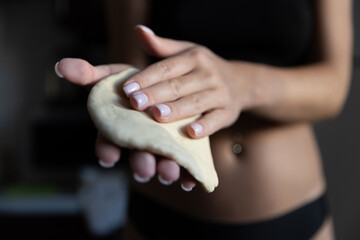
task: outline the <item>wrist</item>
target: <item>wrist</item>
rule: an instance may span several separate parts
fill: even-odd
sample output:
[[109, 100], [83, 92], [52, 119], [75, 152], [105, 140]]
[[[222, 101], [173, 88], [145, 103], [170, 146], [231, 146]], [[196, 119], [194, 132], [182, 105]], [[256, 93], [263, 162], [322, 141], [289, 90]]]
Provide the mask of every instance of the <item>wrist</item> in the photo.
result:
[[269, 86], [271, 86], [269, 79], [269, 70], [267, 65], [256, 63], [237, 61], [234, 64], [235, 73], [234, 76], [237, 76], [235, 80], [239, 85], [237, 89], [240, 89], [243, 94], [239, 95], [241, 104], [242, 111], [250, 111], [254, 109], [260, 108], [265, 105], [269, 103]]
[[256, 113], [261, 114], [267, 114], [274, 105], [280, 106], [283, 101], [284, 93], [286, 86], [284, 83], [282, 74], [279, 74], [278, 68], [276, 67], [260, 63], [244, 62], [237, 62], [238, 66], [238, 72], [237, 76], [241, 76], [241, 79], [244, 79], [245, 83], [242, 87], [246, 86], [246, 91], [241, 92], [246, 93], [242, 100], [243, 102], [242, 111], [247, 111]]

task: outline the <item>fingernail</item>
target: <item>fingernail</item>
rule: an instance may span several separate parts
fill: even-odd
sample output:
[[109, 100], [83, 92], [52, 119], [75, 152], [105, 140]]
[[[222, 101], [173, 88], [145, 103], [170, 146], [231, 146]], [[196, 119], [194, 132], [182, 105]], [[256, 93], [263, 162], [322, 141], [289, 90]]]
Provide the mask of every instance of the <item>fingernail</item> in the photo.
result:
[[54, 67], [55, 72], [58, 77], [60, 78], [64, 78], [64, 76], [59, 72], [58, 67], [59, 62], [57, 62]]
[[182, 184], [181, 183], [181, 187], [184, 191], [189, 192], [194, 188], [190, 188], [186, 187]]
[[140, 85], [136, 82], [132, 82], [128, 84], [124, 86], [123, 85], [123, 90], [127, 97], [128, 97], [134, 92], [140, 89]]
[[100, 163], [98, 164], [104, 168], [111, 168], [117, 163], [113, 162], [112, 163], [110, 162], [105, 162], [100, 159], [99, 159], [98, 163]]
[[155, 34], [149, 27], [142, 25], [138, 25], [138, 27], [139, 27], [143, 30], [150, 34], [155, 35]]
[[158, 104], [154, 106], [160, 111], [160, 116], [163, 117], [169, 115], [171, 113], [171, 109], [169, 108], [170, 107], [164, 104]]
[[167, 186], [172, 184], [173, 182], [174, 181], [169, 181], [165, 180], [160, 176], [162, 175], [158, 175], [158, 179], [160, 183]]
[[196, 136], [200, 136], [202, 134], [203, 130], [203, 129], [202, 125], [201, 125], [197, 123], [192, 123], [190, 126], [193, 130]]
[[136, 101], [137, 103], [137, 107], [140, 108], [144, 107], [147, 103], [148, 102], [148, 98], [147, 95], [146, 95], [143, 93], [135, 93], [133, 96], [133, 97]]
[[134, 172], [133, 177], [136, 181], [140, 183], [144, 183], [149, 182], [150, 178], [144, 178], [139, 176], [139, 175], [135, 173]]

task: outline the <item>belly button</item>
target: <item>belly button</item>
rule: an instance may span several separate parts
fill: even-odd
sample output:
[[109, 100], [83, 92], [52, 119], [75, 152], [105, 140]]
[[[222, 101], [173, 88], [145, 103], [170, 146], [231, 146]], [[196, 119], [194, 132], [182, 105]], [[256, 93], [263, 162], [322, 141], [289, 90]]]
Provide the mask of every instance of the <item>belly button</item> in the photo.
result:
[[240, 131], [235, 131], [232, 138], [235, 143], [233, 145], [232, 149], [233, 153], [237, 155], [241, 153], [243, 150], [243, 146], [239, 143], [242, 141], [243, 137], [243, 136]]
[[243, 150], [242, 144], [241, 146], [239, 143], [237, 143], [233, 145], [232, 150], [234, 154], [240, 154]]

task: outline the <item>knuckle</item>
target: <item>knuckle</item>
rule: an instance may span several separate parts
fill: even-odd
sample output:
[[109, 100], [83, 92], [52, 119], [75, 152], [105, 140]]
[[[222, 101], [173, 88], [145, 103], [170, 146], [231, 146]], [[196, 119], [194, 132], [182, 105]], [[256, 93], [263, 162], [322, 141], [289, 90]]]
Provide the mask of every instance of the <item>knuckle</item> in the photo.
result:
[[81, 76], [79, 83], [80, 86], [85, 86], [89, 84], [88, 78], [89, 79], [93, 80], [95, 77], [95, 75], [94, 70], [90, 69], [89, 71], [89, 67], [83, 64], [78, 66], [77, 65], [77, 69], [79, 76]]
[[168, 64], [161, 61], [156, 63], [155, 62], [156, 69], [157, 67], [160, 71], [160, 74], [163, 76], [167, 76], [170, 72], [171, 71], [171, 67]]
[[193, 111], [200, 112], [202, 109], [202, 101], [200, 97], [197, 95], [195, 94], [190, 96], [190, 100], [192, 103], [192, 108], [195, 110]]
[[178, 79], [173, 79], [169, 80], [169, 85], [172, 92], [175, 97], [178, 98], [182, 96], [183, 87], [181, 81]]
[[205, 47], [201, 46], [197, 46], [193, 47], [190, 51], [190, 56], [195, 59], [200, 60], [202, 60], [204, 58], [205, 52]]
[[216, 75], [214, 71], [209, 71], [211, 70], [204, 72], [204, 80], [205, 78], [207, 82], [213, 85], [214, 83], [214, 86], [217, 82], [216, 79]]
[[209, 68], [211, 69], [206, 69], [206, 70], [202, 72], [202, 79], [207, 82], [205, 83], [210, 87], [215, 87], [217, 88], [222, 86], [223, 85], [223, 81], [222, 80], [220, 76], [219, 78], [219, 74], [215, 69]]

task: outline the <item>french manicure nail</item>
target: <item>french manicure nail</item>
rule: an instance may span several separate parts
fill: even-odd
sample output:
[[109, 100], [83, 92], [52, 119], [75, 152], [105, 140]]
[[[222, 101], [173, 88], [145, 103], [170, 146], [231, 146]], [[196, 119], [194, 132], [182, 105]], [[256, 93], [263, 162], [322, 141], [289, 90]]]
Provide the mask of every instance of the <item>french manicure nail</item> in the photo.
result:
[[110, 163], [112, 162], [104, 162], [103, 160], [99, 159], [99, 162], [98, 160], [99, 165], [103, 167], [104, 168], [110, 168], [114, 167], [115, 163], [115, 162]]
[[149, 27], [142, 25], [138, 25], [138, 27], [139, 27], [145, 31], [150, 34], [155, 35], [155, 34]]
[[158, 179], [160, 183], [167, 186], [172, 184], [173, 182], [174, 181], [169, 181], [165, 180], [160, 176], [162, 175], [158, 175]]
[[64, 78], [64, 76], [59, 72], [58, 67], [59, 62], [57, 62], [54, 67], [54, 70], [56, 74], [59, 78]]
[[144, 178], [139, 176], [139, 175], [135, 173], [134, 172], [133, 177], [136, 181], [140, 183], [144, 183], [149, 182], [150, 178]]
[[140, 85], [136, 82], [132, 82], [128, 84], [124, 86], [123, 85], [123, 90], [127, 97], [128, 97], [134, 92], [140, 89]]
[[196, 136], [200, 136], [202, 134], [203, 130], [203, 129], [202, 125], [201, 125], [197, 123], [192, 123], [190, 126], [193, 130]]
[[186, 187], [182, 184], [181, 183], [181, 187], [184, 191], [189, 192], [194, 188], [190, 188]]
[[163, 117], [168, 115], [172, 112], [171, 111], [170, 107], [164, 104], [158, 104], [154, 106], [160, 111], [160, 116]]
[[148, 96], [147, 98], [146, 94], [142, 93], [135, 93], [133, 96], [133, 97], [136, 101], [137, 103], [137, 107], [140, 108], [144, 107], [147, 104], [148, 100]]

